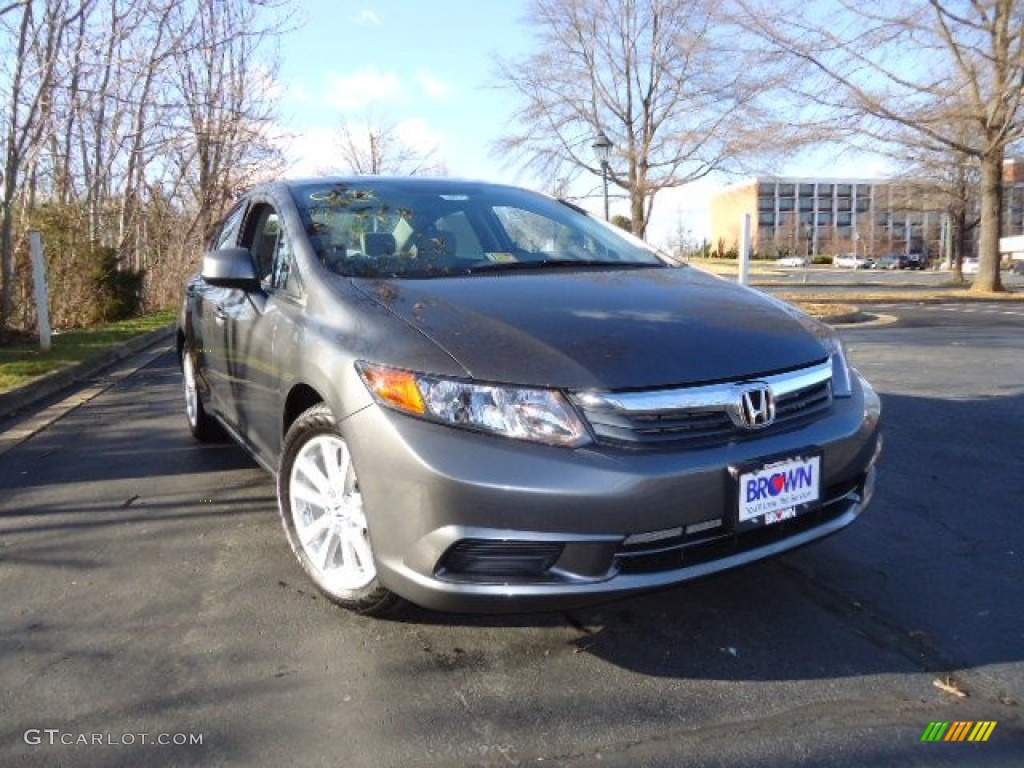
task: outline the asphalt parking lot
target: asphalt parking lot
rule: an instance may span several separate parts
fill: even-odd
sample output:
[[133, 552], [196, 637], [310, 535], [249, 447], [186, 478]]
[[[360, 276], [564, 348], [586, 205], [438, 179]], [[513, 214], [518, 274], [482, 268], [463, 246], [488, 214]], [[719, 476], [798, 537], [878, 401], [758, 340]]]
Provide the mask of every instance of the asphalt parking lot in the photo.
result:
[[[270, 478], [232, 445], [200, 446], [190, 441], [181, 412], [180, 379], [171, 353], [158, 351], [135, 374], [96, 382], [92, 395], [52, 423], [4, 444], [0, 469], [0, 765], [326, 765], [337, 766], [568, 765], [573, 766], [1020, 765], [1024, 755], [1024, 589], [1024, 478], [1020, 471], [1020, 432], [1024, 422], [1024, 314], [1004, 307], [891, 306], [879, 308], [896, 322], [844, 331], [852, 358], [883, 395], [886, 443], [878, 496], [865, 516], [845, 532], [786, 557], [667, 591], [572, 613], [487, 617], [434, 614], [412, 608], [385, 622], [348, 615], [314, 594], [289, 551], [277, 520]], [[930, 722], [996, 722], [985, 743], [921, 742]]]

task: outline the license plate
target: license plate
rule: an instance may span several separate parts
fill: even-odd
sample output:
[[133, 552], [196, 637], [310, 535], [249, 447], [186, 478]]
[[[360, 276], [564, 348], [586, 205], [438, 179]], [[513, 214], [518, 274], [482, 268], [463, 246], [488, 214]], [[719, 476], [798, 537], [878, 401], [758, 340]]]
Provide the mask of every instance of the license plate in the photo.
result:
[[745, 527], [754, 524], [770, 525], [793, 517], [814, 505], [820, 500], [820, 481], [821, 455], [810, 455], [783, 459], [767, 463], [741, 473], [738, 477], [738, 525]]

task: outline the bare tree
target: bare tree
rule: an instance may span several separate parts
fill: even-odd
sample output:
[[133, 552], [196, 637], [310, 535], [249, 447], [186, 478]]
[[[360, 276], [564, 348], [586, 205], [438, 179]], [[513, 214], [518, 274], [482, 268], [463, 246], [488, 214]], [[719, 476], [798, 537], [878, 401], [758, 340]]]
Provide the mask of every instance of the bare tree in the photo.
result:
[[260, 6], [273, 7], [280, 4], [267, 0], [257, 3], [234, 0], [193, 0], [178, 10], [178, 23], [185, 41], [182, 55], [175, 57], [174, 85], [178, 102], [184, 105], [185, 114], [179, 125], [181, 132], [175, 156], [180, 170], [199, 210], [191, 231], [205, 240], [228, 203], [242, 190], [283, 167], [283, 159], [273, 140], [273, 106], [268, 87], [274, 71], [257, 66], [257, 53], [267, 40], [280, 32], [280, 25], [260, 20], [258, 13]]
[[1024, 135], [1024, 0], [881, 0], [872, 4], [847, 0], [814, 6], [776, 0], [739, 0], [748, 25], [775, 48], [805, 65], [805, 75], [795, 82], [795, 89], [814, 103], [831, 110], [835, 116], [868, 142], [914, 147], [933, 152], [949, 151], [976, 162], [980, 175], [980, 267], [973, 289], [983, 291], [1001, 291], [998, 244], [1001, 229], [1002, 167], [1007, 148]]
[[901, 185], [913, 191], [914, 208], [919, 210], [923, 208], [942, 213], [942, 238], [945, 248], [941, 258], [948, 259], [954, 279], [963, 281], [962, 263], [964, 258], [971, 250], [973, 235], [980, 223], [980, 175], [977, 160], [950, 149], [940, 150], [923, 150], [919, 147], [908, 147], [896, 158], [902, 180]]
[[[66, 30], [87, 8], [91, 0], [74, 3], [69, 0], [47, 0], [43, 3], [20, 3], [20, 15], [10, 14], [16, 18], [9, 28], [14, 44], [13, 68], [10, 73], [3, 99], [4, 124], [3, 151], [3, 198], [0, 202], [0, 331], [7, 327], [14, 308], [14, 282], [15, 278], [14, 235], [16, 208], [23, 181], [23, 172], [41, 146], [47, 122], [46, 115], [50, 108], [54, 83], [54, 75]], [[14, 4], [4, 8], [1, 16], [6, 17], [19, 6]]]
[[[610, 181], [628, 195], [634, 233], [644, 236], [658, 191], [700, 179], [753, 149], [752, 135], [767, 113], [761, 100], [777, 83], [780, 72], [769, 59], [755, 64], [718, 17], [714, 0], [532, 0], [528, 22], [535, 30], [538, 51], [522, 59], [499, 62], [501, 83], [518, 97], [520, 104], [514, 115], [518, 125], [495, 146], [498, 154], [526, 159], [527, 166], [550, 178], [563, 178], [568, 169], [602, 175], [592, 150], [593, 139], [603, 130], [613, 144]], [[774, 147], [760, 143], [762, 153], [783, 146], [782, 138], [793, 135], [780, 129]]]
[[[289, 22], [287, 0], [29, 0], [0, 4], [0, 146], [3, 180], [0, 208], [0, 329], [14, 316], [21, 325], [32, 322], [23, 300], [27, 286], [25, 271], [16, 267], [25, 256], [23, 232], [29, 224], [45, 228], [58, 248], [48, 249], [51, 265], [67, 274], [52, 274], [55, 301], [82, 304], [97, 265], [114, 263], [113, 272], [148, 270], [150, 296], [157, 285], [177, 291], [180, 276], [199, 252], [202, 239], [236, 191], [283, 166], [273, 133], [273, 64], [270, 45]], [[90, 312], [74, 307], [52, 315], [85, 323]]]
[[345, 167], [344, 171], [362, 175], [445, 175], [447, 170], [443, 162], [437, 159], [439, 149], [435, 146], [424, 149], [403, 138], [398, 125], [392, 121], [374, 115], [368, 112], [360, 119], [342, 118], [338, 131], [338, 145]]

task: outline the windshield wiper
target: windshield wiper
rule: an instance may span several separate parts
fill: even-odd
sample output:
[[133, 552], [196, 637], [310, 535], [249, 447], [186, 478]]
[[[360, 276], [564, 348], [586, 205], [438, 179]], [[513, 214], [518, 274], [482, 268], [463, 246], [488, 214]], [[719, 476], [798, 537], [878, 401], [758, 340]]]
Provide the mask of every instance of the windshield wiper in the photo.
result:
[[471, 273], [539, 269], [568, 269], [582, 267], [620, 268], [635, 268], [640, 267], [647, 268], [665, 266], [660, 263], [629, 261], [630, 262], [587, 259], [546, 258], [548, 259], [507, 262], [491, 262], [473, 265], [466, 268], [466, 272]]

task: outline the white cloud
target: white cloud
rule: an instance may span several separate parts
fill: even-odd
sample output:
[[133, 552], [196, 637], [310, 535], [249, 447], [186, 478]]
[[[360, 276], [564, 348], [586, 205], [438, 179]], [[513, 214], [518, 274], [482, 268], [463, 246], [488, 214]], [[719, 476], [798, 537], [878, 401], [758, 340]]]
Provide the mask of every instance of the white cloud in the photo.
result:
[[420, 153], [425, 154], [436, 151], [435, 161], [443, 161], [441, 150], [444, 143], [444, 137], [425, 120], [421, 118], [411, 118], [399, 122], [395, 127], [395, 133], [402, 143]]
[[[693, 241], [698, 242], [711, 236], [710, 219], [710, 198], [723, 186], [709, 178], [680, 187], [664, 189], [657, 196], [652, 217], [649, 221], [645, 240], [652, 244], [670, 250], [681, 229], [684, 236]], [[630, 215], [627, 201], [617, 201], [612, 207], [612, 214]]]
[[[318, 124], [299, 130], [293, 130], [286, 134], [282, 131], [274, 141], [284, 155], [287, 167], [285, 175], [290, 178], [296, 178], [349, 173], [341, 151], [341, 135], [338, 127], [325, 124]], [[419, 157], [425, 160], [430, 170], [437, 166], [446, 168], [445, 151], [450, 142], [444, 134], [434, 128], [424, 118], [411, 118], [395, 123], [384, 120], [383, 125], [388, 126], [392, 136], [402, 145], [408, 147]], [[362, 117], [349, 120], [348, 125], [357, 143], [372, 128], [379, 130], [382, 124], [379, 119]]]
[[285, 95], [286, 91], [284, 83], [276, 77], [272, 71], [262, 64], [258, 63], [248, 72], [248, 86], [250, 90], [259, 91], [269, 100], [273, 102], [279, 101]]
[[415, 78], [416, 82], [422, 89], [425, 94], [431, 99], [440, 101], [445, 99], [452, 93], [453, 89], [451, 85], [425, 72], [418, 72]]
[[[301, 130], [293, 130], [285, 136], [280, 134], [275, 142], [284, 154], [287, 165], [286, 176], [292, 178], [311, 177], [327, 174], [348, 173], [348, 167], [341, 153], [339, 128], [319, 123]], [[403, 145], [414, 151], [420, 157], [427, 158], [430, 165], [445, 164], [445, 136], [422, 118], [410, 118], [393, 124], [383, 121], [391, 127], [395, 138]], [[372, 127], [379, 130], [381, 123], [377, 119], [364, 117], [349, 120], [348, 124], [358, 142]]]
[[312, 94], [307, 86], [301, 82], [290, 82], [287, 87], [282, 89], [281, 97], [290, 101], [298, 105], [307, 105], [313, 103], [314, 99]]
[[391, 72], [380, 72], [375, 68], [369, 68], [355, 73], [345, 74], [334, 72], [327, 73], [327, 85], [323, 100], [327, 105], [345, 111], [363, 109], [374, 103], [394, 101], [402, 96], [403, 90], [399, 77]]
[[363, 9], [353, 21], [355, 23], [361, 25], [368, 25], [379, 26], [381, 22], [380, 18], [374, 11], [367, 9]]
[[342, 163], [338, 142], [338, 133], [336, 128], [321, 125], [310, 127], [297, 132], [291, 132], [287, 138], [277, 142], [285, 156], [287, 164], [286, 176], [293, 178], [316, 176], [338, 171]]

